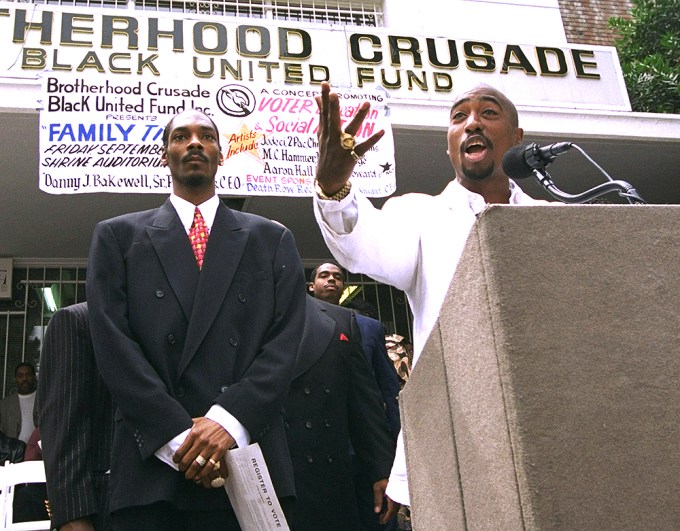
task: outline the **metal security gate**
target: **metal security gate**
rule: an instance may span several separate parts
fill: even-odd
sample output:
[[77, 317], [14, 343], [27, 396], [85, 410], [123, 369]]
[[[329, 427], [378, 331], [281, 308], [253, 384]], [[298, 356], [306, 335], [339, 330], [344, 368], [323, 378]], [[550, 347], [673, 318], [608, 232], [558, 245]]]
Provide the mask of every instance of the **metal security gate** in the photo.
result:
[[[56, 309], [86, 300], [85, 292], [86, 270], [83, 264], [73, 265], [30, 265], [13, 268], [11, 300], [0, 300], [0, 338], [2, 345], [0, 398], [15, 392], [14, 370], [17, 364], [24, 361], [33, 362], [39, 375], [40, 352], [44, 330]], [[412, 316], [404, 293], [392, 287], [379, 283], [364, 275], [350, 273], [346, 284], [351, 290], [351, 297], [366, 299], [376, 309], [378, 318], [385, 327], [387, 334], [397, 334], [404, 337], [407, 342], [411, 342]], [[307, 280], [314, 266], [304, 268]]]
[[85, 300], [85, 268], [76, 266], [27, 266], [13, 268], [11, 299], [0, 300], [0, 338], [3, 347], [0, 368], [2, 375], [1, 396], [4, 397], [16, 391], [15, 387], [14, 370], [17, 364], [24, 361], [34, 364], [39, 375], [40, 352], [44, 331], [55, 309]]

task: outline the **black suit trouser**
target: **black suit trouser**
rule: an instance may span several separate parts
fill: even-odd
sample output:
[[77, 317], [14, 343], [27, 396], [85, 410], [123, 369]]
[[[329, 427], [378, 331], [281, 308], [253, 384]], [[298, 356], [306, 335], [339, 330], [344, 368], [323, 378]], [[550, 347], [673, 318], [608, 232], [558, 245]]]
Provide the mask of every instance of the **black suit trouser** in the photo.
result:
[[[111, 516], [114, 531], [179, 531], [203, 531], [207, 530], [216, 531], [242, 531], [232, 509], [213, 511], [181, 511], [169, 502], [159, 502], [151, 505], [126, 508], [114, 512]], [[284, 514], [291, 529], [294, 499], [293, 497], [279, 499]]]

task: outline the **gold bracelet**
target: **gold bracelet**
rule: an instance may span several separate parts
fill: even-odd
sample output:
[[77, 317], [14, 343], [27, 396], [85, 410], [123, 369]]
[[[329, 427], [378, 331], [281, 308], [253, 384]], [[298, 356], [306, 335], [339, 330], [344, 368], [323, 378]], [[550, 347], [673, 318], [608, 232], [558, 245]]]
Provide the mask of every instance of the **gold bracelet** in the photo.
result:
[[347, 181], [339, 191], [330, 196], [326, 195], [321, 188], [317, 181], [315, 181], [315, 190], [318, 197], [323, 200], [329, 200], [340, 201], [346, 197], [351, 190], [351, 182]]

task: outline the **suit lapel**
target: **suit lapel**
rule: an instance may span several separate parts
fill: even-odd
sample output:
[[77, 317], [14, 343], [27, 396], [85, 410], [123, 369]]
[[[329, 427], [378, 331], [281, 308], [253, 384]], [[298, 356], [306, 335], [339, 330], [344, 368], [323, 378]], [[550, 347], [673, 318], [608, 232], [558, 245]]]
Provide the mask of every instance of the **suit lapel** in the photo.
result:
[[220, 201], [210, 234], [202, 269], [199, 274], [192, 313], [190, 319], [184, 348], [180, 361], [178, 375], [181, 375], [210, 329], [222, 305], [231, 284], [247, 242], [249, 235], [249, 231], [242, 228], [231, 211]]
[[189, 320], [192, 312], [195, 295], [198, 283], [199, 272], [187, 234], [171, 202], [167, 200], [160, 208], [152, 226], [147, 227], [147, 232], [161, 263], [164, 271], [172, 288], [180, 303], [186, 319]]
[[302, 339], [299, 349], [293, 379], [304, 373], [320, 359], [325, 353], [333, 337], [336, 325], [335, 320], [328, 316], [322, 303], [307, 295], [305, 325]]

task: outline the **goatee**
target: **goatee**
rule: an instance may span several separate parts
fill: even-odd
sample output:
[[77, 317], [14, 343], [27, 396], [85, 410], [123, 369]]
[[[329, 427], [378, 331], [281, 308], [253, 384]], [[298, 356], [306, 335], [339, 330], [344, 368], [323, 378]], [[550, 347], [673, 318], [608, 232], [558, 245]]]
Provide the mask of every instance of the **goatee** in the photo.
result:
[[462, 170], [463, 176], [472, 181], [480, 181], [485, 179], [489, 177], [493, 173], [494, 169], [494, 164], [493, 162], [487, 166], [483, 167], [473, 168], [466, 167], [463, 165]]
[[194, 175], [190, 176], [175, 177], [174, 180], [183, 186], [189, 188], [200, 188], [205, 186], [211, 179], [204, 175]]

